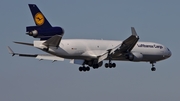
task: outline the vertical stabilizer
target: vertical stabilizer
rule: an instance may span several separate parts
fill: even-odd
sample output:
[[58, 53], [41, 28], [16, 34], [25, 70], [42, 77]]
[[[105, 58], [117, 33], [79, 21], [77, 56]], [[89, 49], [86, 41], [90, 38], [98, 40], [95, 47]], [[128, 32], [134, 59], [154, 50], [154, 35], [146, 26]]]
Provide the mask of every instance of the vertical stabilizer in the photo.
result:
[[47, 28], [52, 27], [50, 23], [48, 21], [43, 14], [35, 4], [29, 4], [29, 7], [31, 11], [34, 21], [36, 25], [42, 28]]

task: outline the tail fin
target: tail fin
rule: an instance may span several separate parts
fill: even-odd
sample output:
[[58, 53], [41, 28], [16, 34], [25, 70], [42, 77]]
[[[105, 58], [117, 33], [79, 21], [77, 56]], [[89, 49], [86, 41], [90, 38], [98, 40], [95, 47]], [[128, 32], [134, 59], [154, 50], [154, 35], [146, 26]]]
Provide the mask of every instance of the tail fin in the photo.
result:
[[50, 23], [48, 21], [43, 14], [35, 4], [29, 4], [29, 7], [31, 11], [34, 21], [36, 25], [43, 28], [47, 28], [52, 27]]

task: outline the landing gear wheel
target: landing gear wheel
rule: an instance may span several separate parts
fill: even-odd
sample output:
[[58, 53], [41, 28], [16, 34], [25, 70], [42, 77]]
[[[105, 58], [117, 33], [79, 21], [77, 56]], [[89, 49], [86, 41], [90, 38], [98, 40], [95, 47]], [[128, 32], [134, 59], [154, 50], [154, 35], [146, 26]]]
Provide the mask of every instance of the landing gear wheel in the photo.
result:
[[84, 67], [79, 67], [79, 71], [81, 72], [82, 71], [87, 72], [85, 71], [90, 71], [90, 67], [86, 66], [88, 67], [82, 66]]
[[79, 68], [80, 73], [83, 69], [83, 67], [79, 67]]
[[107, 63], [105, 63], [105, 67], [108, 68], [109, 66], [109, 64]]
[[86, 71], [86, 67], [81, 67], [84, 69], [81, 69], [85, 72]]
[[93, 67], [95, 69], [97, 69], [99, 67], [98, 64], [94, 64]]
[[114, 69], [116, 66], [116, 64], [114, 63], [105, 63], [105, 67], [108, 68], [108, 67], [111, 68], [113, 67]]
[[155, 65], [153, 64], [157, 62], [151, 62], [149, 63], [153, 65], [152, 66], [151, 71], [156, 71], [156, 68], [154, 67]]
[[109, 68], [112, 68], [113, 67], [112, 63], [109, 63]]
[[90, 67], [86, 67], [86, 70], [89, 71], [90, 71]]
[[157, 68], [153, 67], [152, 66], [151, 71], [156, 71], [156, 69]]
[[112, 67], [115, 68], [116, 66], [116, 64], [114, 63], [112, 63]]

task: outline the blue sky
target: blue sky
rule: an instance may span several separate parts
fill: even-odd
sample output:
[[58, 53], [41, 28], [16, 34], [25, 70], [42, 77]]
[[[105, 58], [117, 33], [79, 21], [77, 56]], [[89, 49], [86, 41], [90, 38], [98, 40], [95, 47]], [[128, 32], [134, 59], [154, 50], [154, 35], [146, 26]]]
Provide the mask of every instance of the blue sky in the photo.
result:
[[[40, 0], [20, 0], [16, 1], [6, 0], [0, 0], [0, 33], [1, 37], [0, 44], [0, 52], [1, 50], [0, 58], [1, 62], [0, 71], [0, 101], [57, 101], [61, 100], [66, 101], [101, 101], [99, 100], [108, 101], [133, 101], [171, 101], [169, 100], [180, 101], [180, 81], [179, 54], [180, 50], [179, 46], [180, 10], [180, 0], [153, 0], [149, 1], [145, 0], [94, 0], [78, 0], [74, 1], [66, 0], [52, 0], [48, 1]], [[120, 62], [116, 62], [118, 66], [114, 69], [107, 69], [103, 67], [96, 70], [91, 69], [91, 72], [82, 73], [78, 71], [78, 65], [70, 64], [69, 61], [52, 63], [52, 61], [41, 61], [31, 58], [16, 57], [11, 57], [6, 48], [9, 45], [15, 52], [30, 53], [44, 53], [32, 47], [31, 47], [14, 44], [13, 41], [33, 42], [34, 38], [25, 35], [25, 26], [35, 25], [34, 24], [28, 5], [30, 3], [35, 3], [41, 10], [52, 25], [63, 27], [65, 31], [64, 38], [76, 38], [99, 39], [122, 40], [126, 39], [131, 34], [130, 27], [135, 27], [137, 32], [140, 37], [140, 41], [147, 41], [160, 43], [170, 48], [172, 55], [169, 59], [156, 63], [157, 72], [150, 72], [151, 65], [148, 63]]]

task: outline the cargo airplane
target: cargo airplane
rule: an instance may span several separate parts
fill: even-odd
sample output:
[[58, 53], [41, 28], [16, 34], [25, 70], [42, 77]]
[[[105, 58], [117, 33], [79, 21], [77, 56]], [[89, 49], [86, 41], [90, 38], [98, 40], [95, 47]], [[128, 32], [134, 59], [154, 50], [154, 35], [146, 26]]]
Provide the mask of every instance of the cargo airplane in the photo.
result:
[[89, 71], [91, 66], [94, 70], [102, 66], [103, 64], [103, 60], [109, 60], [103, 65], [107, 68], [115, 68], [117, 64], [111, 61], [122, 61], [143, 62], [149, 62], [152, 66], [151, 71], [155, 71], [154, 63], [169, 58], [171, 55], [171, 51], [165, 46], [161, 44], [152, 42], [138, 42], [139, 38], [133, 26], [131, 29], [132, 34], [126, 39], [122, 41], [108, 40], [103, 40], [81, 39], [63, 39], [64, 31], [61, 27], [55, 27], [51, 26], [51, 25], [43, 14], [38, 8], [35, 4], [29, 4], [29, 7], [33, 17], [36, 26], [27, 26], [26, 29], [26, 34], [35, 38], [39, 38], [41, 40], [37, 41], [32, 42], [34, 43], [18, 42], [13, 42], [15, 43], [25, 45], [32, 46], [41, 50], [47, 53], [48, 54], [22, 54], [13, 52], [13, 50], [9, 47], [8, 46], [9, 53], [13, 55], [11, 56], [17, 55], [27, 57], [33, 57], [37, 59], [43, 60], [62, 61], [65, 59], [69, 59], [71, 64], [72, 63], [80, 65], [79, 70], [80, 71]]

